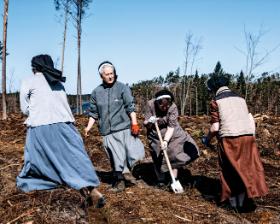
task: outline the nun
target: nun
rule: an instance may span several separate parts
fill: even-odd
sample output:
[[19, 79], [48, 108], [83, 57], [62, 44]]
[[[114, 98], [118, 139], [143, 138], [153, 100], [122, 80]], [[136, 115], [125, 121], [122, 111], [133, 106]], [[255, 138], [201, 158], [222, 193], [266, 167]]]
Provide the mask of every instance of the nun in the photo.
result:
[[[147, 135], [153, 161], [154, 161], [156, 174], [159, 182], [166, 182], [166, 176], [165, 174], [168, 170], [167, 164], [163, 157], [163, 150], [167, 150], [167, 153], [173, 170], [172, 171], [175, 178], [179, 177], [178, 176], [178, 170], [198, 158], [200, 154], [197, 146], [194, 140], [188, 133], [183, 130], [178, 121], [178, 110], [174, 100], [173, 94], [167, 89], [162, 89], [156, 93], [154, 98], [147, 102], [145, 113], [145, 119], [144, 124], [147, 129]], [[163, 143], [161, 145], [155, 126], [155, 122], [157, 122], [163, 139]]]
[[110, 161], [113, 174], [113, 178], [111, 191], [117, 193], [125, 190], [127, 181], [133, 184], [138, 184], [132, 173], [133, 168], [145, 157], [144, 146], [138, 136], [140, 132], [140, 128], [137, 121], [136, 110], [133, 96], [128, 86], [121, 82], [117, 81], [118, 76], [117, 76], [115, 67], [110, 61], [104, 61], [99, 65], [98, 70], [102, 83], [93, 90], [90, 100], [89, 119], [87, 127], [84, 129], [86, 137], [94, 124], [98, 122], [99, 130], [102, 136], [104, 149]]
[[20, 104], [21, 110], [27, 117], [24, 123], [27, 127], [26, 141], [24, 151], [24, 165], [16, 180], [17, 187], [24, 192], [28, 192], [36, 190], [46, 190], [56, 188], [63, 185], [78, 190], [84, 196], [83, 205], [89, 205], [96, 202], [96, 207], [102, 207], [105, 202], [103, 195], [96, 189], [100, 183], [95, 170], [90, 159], [85, 149], [82, 138], [74, 125], [74, 118], [71, 112], [63, 84], [67, 78], [62, 76], [62, 72], [54, 68], [53, 59], [48, 55], [38, 55], [32, 58], [31, 63], [33, 74], [22, 81], [20, 92]]
[[253, 201], [253, 198], [265, 196], [268, 192], [268, 188], [265, 179], [264, 170], [256, 144], [254, 119], [249, 111], [245, 100], [240, 96], [228, 88], [229, 82], [229, 77], [222, 75], [213, 75], [207, 82], [208, 91], [214, 95], [210, 103], [209, 109], [211, 118], [209, 131], [207, 136], [202, 136], [202, 142], [206, 147], [211, 147], [210, 140], [216, 137], [218, 141], [217, 145], [219, 158], [221, 191], [220, 201], [224, 203], [229, 202], [230, 208], [238, 212], [246, 212], [253, 211], [256, 207]]

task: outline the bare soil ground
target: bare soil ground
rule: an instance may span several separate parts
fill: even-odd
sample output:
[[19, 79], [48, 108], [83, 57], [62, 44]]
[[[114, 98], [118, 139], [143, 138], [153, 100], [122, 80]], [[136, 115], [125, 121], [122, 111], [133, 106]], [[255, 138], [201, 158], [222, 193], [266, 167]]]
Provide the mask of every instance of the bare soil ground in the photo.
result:
[[[268, 196], [256, 200], [257, 208], [254, 212], [239, 214], [222, 207], [217, 204], [219, 189], [217, 155], [215, 151], [206, 150], [200, 143], [200, 137], [208, 127], [208, 117], [184, 117], [180, 119], [181, 126], [191, 134], [198, 144], [202, 152], [200, 158], [185, 168], [181, 175], [181, 182], [185, 190], [183, 194], [174, 194], [166, 188], [159, 188], [155, 183], [152, 163], [148, 150], [144, 128], [139, 136], [145, 144], [146, 152], [146, 160], [136, 168], [136, 175], [141, 178], [138, 185], [127, 187], [123, 193], [110, 193], [110, 167], [109, 162], [102, 148], [102, 141], [96, 126], [91, 133], [91, 137], [84, 138], [86, 147], [101, 180], [100, 191], [106, 195], [107, 205], [101, 209], [90, 208], [81, 210], [80, 205], [82, 199], [78, 191], [67, 188], [61, 188], [53, 190], [28, 193], [22, 193], [15, 188], [15, 179], [23, 164], [23, 152], [26, 129], [23, 124], [24, 118], [21, 114], [10, 114], [8, 121], [0, 121], [0, 223], [135, 223], [246, 223], [280, 223], [280, 157], [279, 153], [280, 131], [280, 117], [257, 115], [257, 137], [258, 145], [266, 173], [266, 178], [270, 191]], [[77, 127], [81, 133], [87, 122], [87, 118], [80, 116], [77, 120]]]

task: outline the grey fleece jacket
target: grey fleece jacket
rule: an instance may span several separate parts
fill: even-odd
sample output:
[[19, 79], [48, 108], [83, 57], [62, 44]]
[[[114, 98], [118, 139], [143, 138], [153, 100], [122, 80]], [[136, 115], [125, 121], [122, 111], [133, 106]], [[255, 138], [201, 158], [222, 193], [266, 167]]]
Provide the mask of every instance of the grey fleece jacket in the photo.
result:
[[128, 86], [120, 82], [116, 81], [111, 87], [103, 83], [93, 90], [90, 100], [90, 105], [89, 116], [99, 121], [99, 127], [100, 133], [104, 136], [116, 132], [130, 128], [131, 123], [129, 115], [130, 113], [135, 111], [135, 106], [134, 99]]

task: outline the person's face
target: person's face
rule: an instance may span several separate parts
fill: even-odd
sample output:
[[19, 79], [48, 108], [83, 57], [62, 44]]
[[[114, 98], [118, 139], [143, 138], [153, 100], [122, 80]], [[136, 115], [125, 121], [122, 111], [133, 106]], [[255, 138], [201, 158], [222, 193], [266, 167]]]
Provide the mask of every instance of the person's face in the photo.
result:
[[158, 106], [160, 110], [164, 112], [168, 111], [168, 110], [170, 107], [170, 103], [168, 99], [162, 99], [158, 101]]
[[107, 84], [113, 84], [115, 80], [115, 76], [114, 73], [113, 68], [109, 67], [104, 67], [103, 70], [103, 72], [101, 76], [102, 80]]

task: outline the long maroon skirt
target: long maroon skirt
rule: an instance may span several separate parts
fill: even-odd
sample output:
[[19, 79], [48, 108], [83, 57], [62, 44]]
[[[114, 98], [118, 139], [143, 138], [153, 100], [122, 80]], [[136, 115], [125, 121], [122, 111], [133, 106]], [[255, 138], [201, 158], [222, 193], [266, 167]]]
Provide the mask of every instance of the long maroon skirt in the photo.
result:
[[221, 197], [221, 201], [225, 200], [232, 196], [235, 196], [243, 192], [246, 192], [248, 197], [251, 198], [263, 196], [268, 193], [268, 188], [266, 184], [263, 167], [256, 144], [255, 137], [253, 136], [240, 136], [238, 137], [225, 137], [220, 140], [218, 144], [219, 152], [220, 176], [221, 183], [222, 187]]

